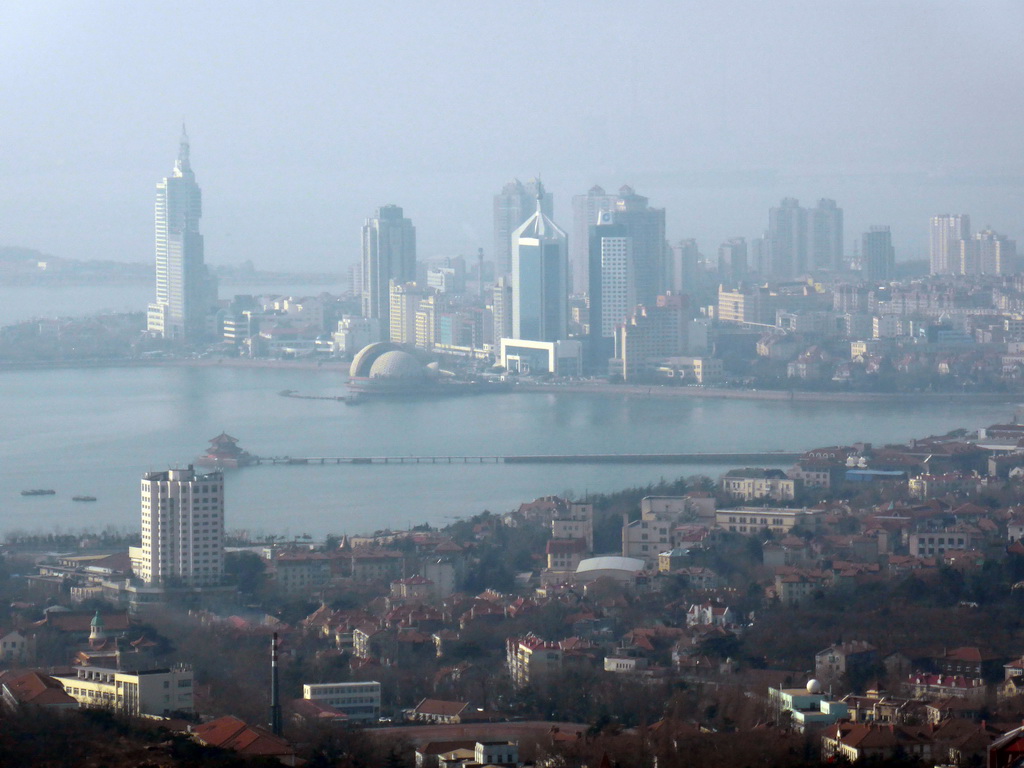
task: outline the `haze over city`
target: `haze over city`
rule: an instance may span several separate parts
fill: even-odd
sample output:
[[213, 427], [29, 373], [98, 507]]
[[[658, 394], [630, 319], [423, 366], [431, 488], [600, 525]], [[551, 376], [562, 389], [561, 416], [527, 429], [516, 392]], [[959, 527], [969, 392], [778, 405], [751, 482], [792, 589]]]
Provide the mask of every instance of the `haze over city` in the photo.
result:
[[891, 224], [898, 260], [927, 256], [927, 218], [935, 213], [970, 211], [977, 222], [1020, 239], [1024, 176], [1017, 132], [1024, 116], [1017, 95], [1024, 54], [1018, 44], [1024, 9], [1018, 2], [870, 2], [582, 3], [467, 4], [463, 3], [248, 3], [184, 4], [6, 2], [0, 10], [0, 62], [7, 73], [0, 94], [9, 111], [0, 154], [2, 241], [73, 258], [147, 261], [152, 255], [152, 180], [165, 175], [183, 118], [188, 125], [207, 200], [203, 219], [209, 263], [252, 261], [259, 267], [342, 271], [359, 259], [358, 225], [380, 204], [399, 203], [416, 224], [421, 257], [491, 250], [491, 198], [509, 178], [540, 175], [556, 200], [555, 221], [569, 222], [568, 199], [598, 183], [612, 191], [627, 182], [666, 212], [669, 239], [694, 237], [709, 252], [729, 236], [757, 237], [766, 228], [766, 210], [784, 197], [835, 199], [847, 211], [847, 247], [871, 224]]

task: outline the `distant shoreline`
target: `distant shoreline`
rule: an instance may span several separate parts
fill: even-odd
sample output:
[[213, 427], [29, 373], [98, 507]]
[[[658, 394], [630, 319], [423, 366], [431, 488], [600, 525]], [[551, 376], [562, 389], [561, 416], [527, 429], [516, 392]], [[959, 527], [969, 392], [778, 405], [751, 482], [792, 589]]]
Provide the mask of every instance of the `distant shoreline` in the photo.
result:
[[[794, 402], [841, 402], [858, 403], [881, 402], [932, 403], [951, 402], [1024, 403], [1024, 393], [884, 393], [738, 389], [711, 387], [682, 387], [658, 385], [600, 384], [549, 384], [515, 383], [510, 392], [555, 394], [590, 394], [604, 396], [666, 398], [676, 397]], [[28, 370], [153, 367], [249, 368], [253, 369], [331, 371], [347, 374], [349, 363], [338, 361], [278, 360], [239, 358], [190, 359], [0, 362], [0, 372]]]

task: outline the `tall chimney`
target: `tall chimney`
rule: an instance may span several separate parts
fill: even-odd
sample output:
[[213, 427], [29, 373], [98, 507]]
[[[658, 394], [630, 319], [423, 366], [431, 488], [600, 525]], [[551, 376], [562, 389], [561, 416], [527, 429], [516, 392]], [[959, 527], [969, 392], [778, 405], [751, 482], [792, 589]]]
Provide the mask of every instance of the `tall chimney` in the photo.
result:
[[271, 671], [272, 673], [271, 686], [270, 726], [272, 731], [275, 735], [280, 736], [282, 732], [282, 723], [279, 690], [278, 655], [278, 635], [275, 631], [272, 636]]

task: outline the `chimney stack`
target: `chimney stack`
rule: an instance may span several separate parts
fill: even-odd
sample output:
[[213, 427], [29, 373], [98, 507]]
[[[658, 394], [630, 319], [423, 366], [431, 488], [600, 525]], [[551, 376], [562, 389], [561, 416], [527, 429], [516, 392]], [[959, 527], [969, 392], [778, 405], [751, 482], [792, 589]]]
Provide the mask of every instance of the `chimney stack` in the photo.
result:
[[282, 730], [282, 722], [279, 692], [278, 655], [278, 635], [275, 631], [272, 637], [271, 670], [272, 674], [271, 685], [270, 726], [274, 735], [281, 736]]

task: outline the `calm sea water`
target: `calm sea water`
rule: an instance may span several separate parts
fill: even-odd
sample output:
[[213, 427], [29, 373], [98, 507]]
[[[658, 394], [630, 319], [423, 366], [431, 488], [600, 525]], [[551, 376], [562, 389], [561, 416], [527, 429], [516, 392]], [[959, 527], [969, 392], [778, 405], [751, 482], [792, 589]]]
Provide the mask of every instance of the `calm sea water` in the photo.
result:
[[[108, 525], [135, 529], [139, 523], [139, 481], [141, 473], [189, 463], [222, 430], [236, 436], [247, 450], [260, 455], [474, 455], [532, 453], [736, 451], [803, 448], [862, 440], [880, 443], [1006, 420], [1013, 412], [1012, 404], [838, 404], [533, 393], [501, 394], [435, 401], [371, 402], [351, 407], [336, 402], [282, 398], [276, 393], [289, 388], [308, 394], [340, 394], [344, 385], [338, 372], [263, 369], [155, 367], [2, 372], [0, 380], [0, 530], [100, 529]], [[363, 466], [261, 466], [229, 471], [226, 481], [228, 528], [292, 535], [357, 532], [429, 522], [440, 524], [487, 509], [501, 512], [542, 494], [612, 490], [695, 473], [719, 474], [725, 467], [636, 465], [443, 465]], [[53, 487], [54, 497], [20, 497], [20, 490]], [[96, 503], [72, 503], [75, 494], [96, 495]]]

